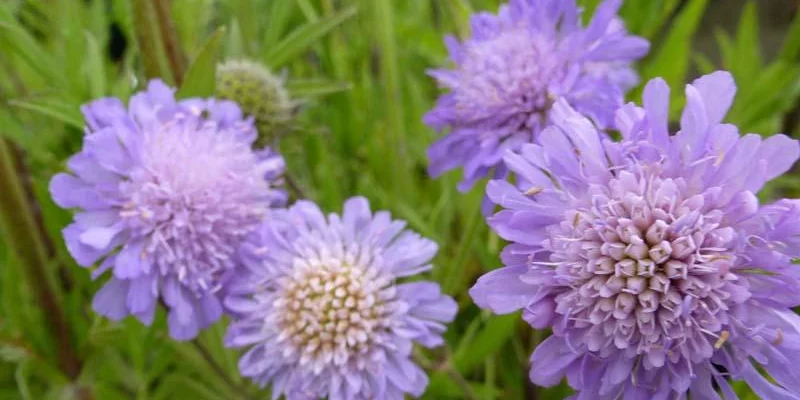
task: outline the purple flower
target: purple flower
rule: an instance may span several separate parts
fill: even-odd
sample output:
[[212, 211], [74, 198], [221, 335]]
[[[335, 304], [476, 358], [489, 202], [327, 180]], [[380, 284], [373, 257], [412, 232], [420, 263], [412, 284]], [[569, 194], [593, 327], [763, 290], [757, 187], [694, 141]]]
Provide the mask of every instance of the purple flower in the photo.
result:
[[257, 136], [251, 120], [244, 120], [236, 103], [207, 99], [174, 100], [173, 90], [156, 80], [149, 83], [147, 90], [133, 96], [127, 108], [116, 98], [99, 99], [83, 107], [87, 128], [83, 150], [68, 160], [70, 172], [56, 175], [49, 184], [52, 197], [60, 207], [80, 209], [63, 233], [68, 250], [80, 266], [88, 267], [101, 260], [100, 267], [92, 273], [95, 278], [110, 269], [114, 275], [95, 296], [93, 306], [95, 311], [115, 321], [131, 314], [146, 324], [150, 324], [160, 297], [169, 309], [168, 321], [171, 337], [180, 340], [190, 339], [221, 316], [221, 302], [217, 294], [221, 276], [234, 267], [233, 255], [246, 235], [258, 227], [268, 209], [285, 201], [285, 193], [274, 188], [284, 165], [281, 157], [267, 149], [255, 153], [251, 146]]
[[398, 278], [411, 276], [430, 269], [430, 262], [438, 249], [435, 243], [407, 230], [403, 221], [392, 220], [388, 211], [371, 213], [367, 199], [356, 197], [346, 201], [342, 216], [331, 214], [326, 218], [316, 205], [308, 201], [299, 201], [289, 209], [276, 211], [242, 248], [241, 256], [249, 272], [230, 284], [225, 304], [238, 319], [229, 328], [225, 345], [232, 347], [250, 347], [238, 363], [241, 373], [263, 386], [272, 383], [273, 400], [285, 394], [290, 399], [327, 398], [332, 400], [349, 399], [403, 399], [404, 393], [420, 396], [428, 383], [427, 375], [410, 359], [413, 342], [426, 347], [441, 346], [445, 324], [454, 318], [458, 307], [451, 298], [442, 294], [437, 283], [425, 281], [397, 283]]
[[590, 24], [584, 28], [580, 22], [580, 14], [574, 0], [513, 0], [501, 8], [497, 16], [482, 11], [471, 18], [472, 37], [460, 43], [453, 37], [446, 37], [450, 57], [455, 64], [455, 70], [434, 70], [429, 73], [450, 92], [440, 97], [435, 107], [423, 118], [426, 124], [440, 131], [447, 129], [449, 133], [431, 146], [428, 151], [430, 162], [429, 172], [434, 177], [463, 165], [463, 180], [459, 185], [460, 191], [468, 190], [474, 183], [494, 170], [494, 177], [503, 176], [507, 171], [501, 160], [507, 149], [517, 151], [524, 143], [532, 143], [553, 120], [552, 106], [558, 99], [565, 99], [579, 112], [589, 117], [599, 126], [604, 128], [612, 125], [614, 111], [622, 105], [624, 93], [638, 81], [629, 63], [645, 55], [650, 45], [644, 39], [628, 35], [616, 14], [622, 0], [606, 0], [598, 8]]
[[524, 145], [520, 154], [508, 153], [504, 160], [520, 180], [516, 187], [504, 181], [492, 181], [487, 188], [488, 196], [505, 209], [490, 217], [490, 226], [510, 243], [501, 255], [505, 267], [483, 275], [469, 293], [480, 306], [503, 314], [523, 308], [523, 318], [536, 329], [552, 328], [553, 334], [537, 347], [532, 357], [531, 381], [542, 386], [553, 386], [566, 377], [580, 399], [684, 399], [688, 391], [694, 399], [736, 399], [728, 379], [743, 380], [763, 399], [800, 399], [800, 371], [793, 363], [800, 358], [800, 317], [790, 310], [800, 304], [800, 269], [791, 262], [800, 255], [800, 201], [782, 200], [761, 207], [756, 195], [766, 182], [789, 170], [800, 154], [798, 142], [780, 134], [764, 139], [752, 133], [741, 137], [735, 126], [720, 123], [732, 102], [736, 88], [728, 72], [718, 72], [700, 78], [686, 87], [687, 102], [677, 134], [669, 135], [667, 122], [669, 90], [663, 79], [652, 80], [644, 90], [644, 109], [628, 103], [615, 114], [623, 138], [617, 143], [603, 138], [590, 121], [559, 100], [552, 114], [555, 125], [542, 132], [541, 143]]

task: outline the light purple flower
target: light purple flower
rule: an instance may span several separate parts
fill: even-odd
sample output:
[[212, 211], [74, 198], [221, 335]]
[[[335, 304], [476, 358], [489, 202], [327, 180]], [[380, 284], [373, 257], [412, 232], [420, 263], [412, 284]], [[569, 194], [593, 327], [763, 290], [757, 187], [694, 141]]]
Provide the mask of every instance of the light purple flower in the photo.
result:
[[567, 100], [578, 112], [590, 117], [599, 127], [612, 126], [614, 111], [622, 105], [624, 92], [637, 83], [637, 77], [629, 63], [645, 55], [650, 45], [645, 39], [628, 35], [621, 21], [615, 16], [622, 0], [606, 0], [597, 9], [590, 24], [584, 28], [580, 23], [580, 14], [574, 0], [511, 0], [509, 4], [501, 7], [497, 16], [482, 11], [471, 18], [472, 37], [460, 43], [454, 37], [447, 37], [446, 42], [455, 70], [434, 70], [429, 73], [450, 92], [441, 96], [434, 109], [425, 116], [424, 122], [439, 131], [446, 130], [450, 132], [431, 146], [427, 152], [430, 160], [429, 173], [435, 177], [457, 167], [465, 168], [459, 190], [468, 190], [474, 183], [494, 170], [494, 177], [503, 176], [507, 171], [501, 160], [507, 150], [517, 150], [525, 143], [533, 142], [552, 121], [552, 105], [559, 99]]
[[432, 348], [443, 343], [442, 334], [457, 312], [457, 305], [451, 298], [442, 294], [437, 283], [425, 281], [397, 283], [398, 278], [408, 277], [428, 270], [438, 247], [435, 243], [407, 230], [403, 221], [393, 220], [387, 211], [371, 213], [367, 199], [356, 197], [345, 202], [343, 215], [331, 214], [326, 218], [316, 205], [308, 201], [300, 201], [287, 210], [277, 210], [242, 249], [242, 259], [250, 275], [243, 274], [229, 285], [225, 304], [238, 319], [230, 325], [226, 340], [226, 346], [249, 348], [239, 361], [240, 372], [262, 386], [272, 383], [273, 400], [285, 394], [289, 399], [327, 398], [331, 400], [354, 399], [403, 399], [405, 394], [420, 396], [427, 385], [428, 377], [411, 359], [412, 343]]
[[732, 103], [736, 88], [728, 72], [717, 72], [698, 79], [686, 87], [687, 102], [677, 134], [669, 135], [667, 122], [669, 89], [661, 78], [650, 81], [644, 92], [644, 109], [628, 103], [615, 114], [622, 138], [618, 143], [602, 138], [590, 121], [559, 100], [553, 111], [554, 126], [544, 130], [540, 144], [524, 145], [520, 154], [507, 153], [505, 161], [520, 180], [516, 187], [504, 181], [492, 181], [487, 188], [488, 196], [505, 209], [490, 217], [490, 226], [510, 243], [501, 255], [505, 267], [482, 276], [469, 293], [480, 306], [503, 314], [523, 308], [523, 318], [536, 329], [552, 328], [553, 334], [537, 347], [532, 357], [531, 381], [549, 387], [566, 378], [580, 399], [685, 399], [688, 391], [692, 399], [736, 399], [728, 379], [743, 380], [763, 399], [800, 399], [800, 371], [795, 364], [800, 357], [800, 317], [790, 310], [800, 304], [800, 269], [791, 262], [800, 255], [800, 201], [782, 200], [761, 207], [755, 194], [769, 181], [790, 169], [800, 154], [798, 142], [780, 134], [765, 139], [753, 134], [740, 136], [737, 127], [720, 122]]
[[94, 278], [111, 269], [113, 276], [94, 297], [93, 309], [115, 321], [132, 314], [145, 324], [150, 324], [160, 298], [170, 308], [168, 320], [171, 337], [181, 340], [190, 339], [221, 316], [221, 302], [217, 294], [221, 276], [233, 268], [235, 252], [246, 235], [258, 227], [268, 209], [286, 201], [285, 192], [275, 189], [284, 166], [282, 157], [268, 149], [254, 152], [251, 146], [257, 135], [251, 119], [244, 119], [236, 103], [211, 99], [191, 99], [176, 101], [172, 89], [156, 80], [149, 82], [147, 90], [132, 96], [127, 108], [116, 98], [99, 99], [82, 107], [87, 123], [83, 149], [67, 161], [70, 172], [56, 175], [49, 184], [52, 197], [60, 207], [80, 210], [63, 232], [68, 250], [80, 266], [89, 267], [101, 260], [100, 267], [92, 273]]

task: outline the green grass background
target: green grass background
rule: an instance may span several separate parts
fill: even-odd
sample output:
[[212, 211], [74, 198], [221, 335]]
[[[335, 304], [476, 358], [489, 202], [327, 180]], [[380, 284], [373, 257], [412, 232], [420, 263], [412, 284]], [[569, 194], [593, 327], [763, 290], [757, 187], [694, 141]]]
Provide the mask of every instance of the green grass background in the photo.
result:
[[[171, 12], [178, 41], [191, 67], [180, 93], [206, 95], [213, 92], [214, 64], [230, 58], [250, 58], [288, 76], [288, 87], [304, 104], [295, 132], [280, 142], [290, 176], [308, 197], [330, 211], [338, 211], [346, 197], [365, 195], [376, 209], [387, 209], [415, 230], [439, 243], [440, 248], [431, 277], [459, 302], [461, 312], [446, 334], [447, 347], [417, 354], [431, 376], [426, 399], [561, 399], [571, 392], [564, 386], [546, 389], [532, 387], [526, 378], [531, 348], [548, 333], [532, 331], [517, 315], [493, 316], [473, 306], [466, 291], [479, 275], [498, 266], [502, 241], [487, 229], [478, 211], [483, 184], [466, 194], [457, 193], [458, 171], [432, 181], [427, 175], [425, 149], [437, 136], [420, 121], [440, 92], [424, 70], [447, 63], [443, 34], [468, 35], [468, 16], [476, 10], [497, 10], [497, 0], [173, 0]], [[0, 138], [18, 162], [16, 168], [30, 192], [27, 204], [14, 212], [34, 214], [40, 223], [40, 253], [46, 260], [38, 276], [18, 247], [25, 232], [13, 223], [2, 227], [0, 246], [0, 399], [263, 399], [269, 395], [239, 378], [236, 369], [237, 352], [222, 348], [225, 321], [204, 332], [196, 343], [176, 343], [167, 337], [163, 313], [149, 329], [129, 319], [117, 324], [98, 317], [90, 311], [91, 298], [101, 282], [95, 282], [67, 256], [58, 231], [69, 222], [70, 214], [54, 206], [45, 193], [50, 176], [63, 169], [66, 158], [80, 148], [83, 125], [79, 104], [101, 96], [127, 97], [146, 83], [146, 72], [155, 71], [171, 84], [175, 81], [162, 47], [143, 51], [135, 31], [159, 34], [134, 11], [149, 0], [3, 0], [0, 4]], [[636, 66], [644, 79], [661, 75], [673, 86], [673, 120], [679, 115], [683, 84], [699, 73], [724, 68], [733, 71], [740, 89], [728, 119], [744, 131], [767, 135], [782, 131], [800, 137], [797, 106], [800, 92], [800, 17], [788, 26], [773, 58], [764, 59], [759, 40], [759, 5], [753, 0], [738, 10], [738, 27], [713, 30], [718, 54], [700, 54], [691, 48], [710, 0], [627, 0], [621, 13], [630, 30], [653, 41], [650, 55]], [[72, 348], [82, 367], [73, 380], [59, 367], [58, 356], [66, 335], [53, 335], [46, 322], [53, 315], [39, 307], [37, 288], [48, 285], [66, 317]], [[798, 175], [791, 173], [770, 185], [761, 196], [765, 199], [799, 194]], [[127, 41], [124, 53], [110, 55], [111, 39]], [[581, 1], [590, 14], [598, 0]], [[635, 89], [629, 99], [639, 101], [641, 88]], [[756, 398], [739, 387], [743, 399]]]

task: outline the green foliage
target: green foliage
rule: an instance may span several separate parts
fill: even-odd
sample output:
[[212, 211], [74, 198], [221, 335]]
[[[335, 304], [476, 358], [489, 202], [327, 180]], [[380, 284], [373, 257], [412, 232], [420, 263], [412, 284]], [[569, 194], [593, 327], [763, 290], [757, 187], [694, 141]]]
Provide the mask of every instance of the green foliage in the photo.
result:
[[[179, 94], [183, 96], [206, 96], [214, 92], [215, 65], [229, 58], [255, 59], [289, 78], [285, 85], [293, 98], [305, 99], [305, 111], [299, 115], [298, 129], [280, 143], [292, 180], [325, 209], [339, 210], [344, 199], [360, 193], [370, 199], [374, 208], [388, 209], [415, 230], [437, 241], [440, 248], [431, 277], [458, 300], [461, 312], [446, 334], [447, 344], [442, 350], [420, 351], [432, 378], [426, 398], [526, 399], [534, 389], [526, 379], [530, 352], [547, 332], [533, 332], [517, 315], [491, 316], [476, 309], [466, 291], [480, 274], [500, 266], [501, 241], [487, 229], [479, 212], [482, 183], [465, 195], [455, 190], [458, 172], [431, 181], [426, 172], [425, 149], [437, 136], [420, 122], [440, 91], [424, 71], [447, 62], [443, 35], [469, 33], [468, 15], [477, 10], [497, 10], [500, 0], [399, 1], [395, 0], [173, 0], [172, 10], [177, 36], [189, 63]], [[125, 98], [145, 85], [145, 67], [152, 60], [157, 71], [169, 68], [161, 47], [155, 49], [157, 60], [143, 59], [136, 33], [135, 1], [7, 0], [0, 2], [0, 135], [23, 150], [48, 236], [55, 245], [48, 271], [59, 283], [56, 296], [61, 300], [85, 368], [76, 382], [70, 382], [56, 366], [56, 338], [48, 331], [23, 265], [4, 245], [0, 252], [0, 399], [76, 399], [82, 387], [92, 391], [95, 399], [231, 399], [268, 397], [268, 392], [240, 378], [236, 370], [238, 352], [222, 348], [223, 322], [202, 334], [201, 347], [168, 339], [162, 313], [149, 329], [130, 319], [116, 324], [91, 313], [91, 296], [100, 286], [69, 258], [59, 236], [70, 215], [51, 204], [46, 191], [48, 180], [81, 145], [84, 126], [79, 105], [104, 95]], [[736, 32], [716, 31], [719, 54], [696, 54], [693, 49], [709, 0], [627, 0], [621, 13], [629, 29], [652, 40], [651, 54], [638, 66], [643, 80], [662, 75], [672, 87], [672, 116], [675, 121], [682, 104], [682, 86], [698, 73], [724, 68], [733, 72], [740, 90], [727, 120], [740, 126], [743, 131], [769, 135], [783, 130], [788, 112], [797, 107], [800, 90], [800, 16], [796, 16], [778, 55], [769, 61], [759, 43], [758, 3], [752, 0], [743, 10]], [[797, 194], [800, 181], [792, 174], [772, 185], [766, 195]], [[565, 385], [538, 391], [540, 399], [562, 399], [571, 392]], [[127, 43], [123, 52], [111, 57], [113, 23]], [[597, 0], [582, 1], [589, 11], [598, 4]], [[639, 100], [642, 88], [636, 88], [629, 97]], [[745, 387], [737, 387], [743, 398], [750, 395]]]
[[326, 33], [335, 28], [356, 14], [356, 9], [352, 7], [337, 12], [332, 15], [315, 21], [311, 21], [304, 25], [294, 30], [283, 39], [276, 43], [264, 52], [264, 59], [271, 67], [276, 68], [281, 66], [298, 55], [306, 51], [308, 47], [315, 43], [319, 38], [323, 37]]
[[755, 1], [750, 1], [743, 11], [735, 38], [722, 31], [717, 31], [717, 38], [722, 58], [722, 67], [731, 71], [738, 85], [737, 97], [729, 115], [729, 121], [739, 126], [743, 132], [754, 132], [767, 135], [781, 131], [784, 116], [796, 102], [800, 93], [800, 59], [792, 49], [797, 39], [787, 35], [787, 43], [781, 56], [769, 64], [764, 65], [761, 53], [758, 34], [758, 13]]
[[[676, 15], [673, 23], [664, 37], [653, 40], [651, 53], [642, 64], [641, 71], [642, 79], [646, 81], [655, 77], [662, 77], [672, 89], [671, 94], [670, 111], [673, 116], [683, 107], [683, 102], [680, 96], [682, 92], [679, 88], [686, 82], [686, 77], [689, 71], [692, 40], [699, 26], [701, 20], [709, 0], [690, 0], [686, 6]], [[640, 91], [636, 91], [633, 97], [638, 99]]]
[[188, 69], [185, 78], [177, 95], [181, 98], [196, 97], [209, 97], [213, 95], [216, 81], [216, 72], [219, 50], [220, 45], [225, 32], [225, 28], [219, 28], [209, 38], [202, 48], [197, 56]]

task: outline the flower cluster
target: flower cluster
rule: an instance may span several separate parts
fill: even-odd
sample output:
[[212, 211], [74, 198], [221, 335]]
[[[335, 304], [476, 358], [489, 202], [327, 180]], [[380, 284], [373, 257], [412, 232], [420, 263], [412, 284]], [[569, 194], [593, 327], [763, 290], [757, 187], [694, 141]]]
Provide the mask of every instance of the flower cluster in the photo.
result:
[[478, 180], [492, 172], [497, 177], [505, 175], [507, 168], [501, 163], [506, 150], [518, 150], [523, 144], [533, 142], [553, 120], [553, 105], [560, 99], [566, 100], [579, 112], [587, 116], [601, 128], [612, 126], [614, 111], [622, 105], [624, 93], [636, 83], [637, 78], [629, 63], [643, 56], [649, 48], [648, 41], [628, 34], [615, 14], [622, 0], [606, 0], [598, 8], [590, 24], [585, 28], [581, 26], [579, 12], [574, 0], [512, 0], [495, 15], [481, 12], [471, 18], [472, 37], [460, 43], [450, 36], [446, 41], [455, 69], [430, 71], [431, 75], [450, 92], [440, 97], [434, 109], [425, 116], [425, 123], [438, 130], [448, 129], [449, 133], [431, 146], [428, 151], [431, 175], [436, 176], [460, 166], [464, 168], [463, 177], [458, 189], [467, 190]]
[[414, 342], [430, 348], [443, 344], [442, 334], [458, 309], [454, 300], [442, 294], [437, 283], [420, 281], [400, 283], [396, 280], [427, 271], [438, 245], [405, 229], [405, 222], [392, 220], [388, 212], [372, 213], [365, 198], [354, 198], [345, 203], [343, 216], [332, 214], [326, 219], [316, 204], [303, 200], [284, 210], [287, 195], [279, 189], [284, 165], [282, 157], [269, 148], [253, 150], [256, 134], [252, 118], [244, 119], [238, 105], [228, 101], [191, 99], [176, 101], [172, 90], [156, 79], [144, 92], [134, 95], [127, 108], [117, 99], [100, 99], [83, 107], [88, 126], [82, 151], [68, 161], [70, 172], [55, 175], [49, 189], [58, 206], [80, 209], [63, 233], [69, 253], [85, 268], [100, 262], [94, 278], [111, 269], [112, 277], [95, 296], [93, 306], [98, 313], [116, 321], [131, 314], [149, 326], [159, 302], [168, 308], [169, 333], [176, 340], [190, 340], [228, 311], [234, 319], [225, 341], [230, 347], [250, 346], [240, 361], [241, 373], [262, 385], [272, 383], [274, 396], [343, 399], [402, 399], [405, 394], [422, 395], [429, 378], [410, 358]]
[[[800, 200], [783, 199], [763, 206], [756, 195], [766, 183], [789, 170], [800, 156], [800, 143], [786, 136], [740, 135], [737, 127], [722, 123], [737, 90], [729, 72], [714, 72], [686, 85], [686, 103], [677, 133], [668, 131], [669, 89], [661, 78], [646, 84], [642, 106], [623, 104], [624, 93], [638, 82], [630, 64], [648, 51], [648, 41], [628, 34], [616, 15], [622, 0], [603, 0], [585, 28], [575, 0], [512, 0], [495, 15], [480, 12], [472, 18], [472, 37], [462, 42], [446, 39], [455, 68], [430, 72], [450, 92], [442, 96], [424, 122], [448, 133], [428, 149], [433, 176], [458, 167], [465, 169], [461, 191], [492, 173], [485, 197], [501, 209], [486, 221], [508, 244], [502, 252], [503, 267], [480, 277], [469, 293], [477, 305], [501, 314], [518, 311], [533, 328], [553, 331], [531, 354], [531, 382], [550, 387], [566, 380], [580, 399], [735, 399], [732, 380], [740, 380], [764, 399], [800, 399], [800, 371], [791, 364], [800, 357], [800, 316], [791, 310], [800, 304]], [[50, 182], [50, 193], [59, 207], [76, 210], [73, 222], [62, 231], [67, 249], [81, 267], [96, 267], [91, 276], [112, 275], [93, 298], [94, 311], [115, 321], [131, 315], [149, 326], [159, 305], [166, 309], [169, 333], [175, 340], [191, 340], [226, 313], [231, 317], [224, 345], [243, 349], [239, 371], [260, 386], [271, 385], [273, 398], [350, 400], [395, 399], [423, 395], [429, 378], [411, 357], [415, 345], [430, 348], [443, 345], [446, 325], [454, 320], [459, 307], [436, 283], [412, 278], [431, 269], [438, 245], [410, 230], [386, 211], [372, 211], [365, 197], [347, 199], [341, 213], [326, 214], [313, 202], [301, 199], [290, 206], [283, 186], [284, 160], [273, 148], [258, 146], [290, 128], [296, 107], [280, 80], [255, 63], [233, 62], [219, 65], [216, 99], [175, 99], [174, 90], [156, 79], [126, 104], [115, 98], [100, 99], [82, 107], [87, 125], [82, 148]]]
[[284, 164], [283, 159], [271, 150], [253, 151], [251, 146], [256, 137], [252, 121], [244, 118], [235, 103], [215, 100], [191, 99], [176, 101], [172, 90], [158, 80], [150, 82], [147, 90], [132, 97], [127, 109], [118, 99], [108, 98], [95, 101], [82, 108], [88, 124], [83, 149], [68, 161], [70, 172], [56, 175], [49, 184], [52, 197], [60, 207], [80, 209], [72, 223], [63, 232], [68, 250], [80, 265], [88, 267], [100, 260], [100, 266], [93, 274], [94, 278], [111, 269], [113, 276], [95, 296], [93, 306], [98, 313], [116, 320], [131, 314], [149, 325], [160, 300], [171, 310], [168, 317], [171, 336], [180, 340], [192, 339], [201, 329], [220, 319], [222, 308], [217, 293], [222, 277], [235, 268], [234, 255], [245, 236], [259, 226], [269, 208], [285, 203], [286, 194], [277, 188]]
[[535, 328], [552, 328], [554, 334], [538, 346], [532, 356], [531, 380], [539, 385], [553, 386], [566, 377], [571, 386], [580, 391], [579, 398], [626, 399], [683, 398], [688, 391], [692, 398], [719, 399], [718, 390], [728, 398], [736, 398], [727, 377], [744, 380], [763, 399], [794, 399], [800, 391], [800, 375], [791, 362], [800, 356], [800, 317], [790, 310], [800, 304], [800, 271], [791, 262], [800, 255], [800, 202], [786, 199], [762, 207], [755, 196], [764, 183], [787, 171], [800, 155], [798, 142], [780, 134], [766, 139], [751, 134], [740, 137], [736, 126], [720, 123], [733, 99], [736, 88], [729, 73], [719, 72], [700, 78], [686, 87], [687, 104], [677, 133], [669, 135], [667, 123], [669, 89], [661, 78], [649, 82], [644, 91], [644, 109], [628, 103], [617, 112], [616, 121], [623, 137], [618, 143], [603, 138], [589, 120], [560, 100], [553, 108], [554, 125], [544, 130], [539, 143], [522, 146], [520, 154], [506, 153], [505, 162], [518, 178], [517, 185], [495, 180], [486, 188], [489, 198], [504, 208], [488, 220], [498, 234], [512, 243], [502, 252], [505, 267], [483, 276], [469, 292], [478, 305], [504, 314], [522, 308], [524, 319]]
[[443, 343], [441, 335], [457, 311], [456, 302], [441, 293], [437, 283], [422, 281], [396, 283], [396, 279], [417, 274], [431, 268], [430, 262], [437, 250], [436, 243], [404, 229], [405, 223], [391, 219], [386, 211], [372, 214], [366, 199], [357, 197], [346, 201], [343, 215], [331, 214], [326, 218], [316, 205], [307, 201], [299, 201], [289, 209], [275, 212], [270, 221], [250, 237], [242, 250], [242, 258], [248, 270], [229, 285], [225, 304], [240, 319], [231, 325], [226, 340], [227, 346], [249, 346], [239, 365], [242, 373], [262, 385], [271, 383], [274, 397], [284, 394], [289, 398], [367, 399], [402, 399], [405, 393], [420, 396], [427, 384], [427, 376], [410, 358], [413, 342], [432, 348]]

